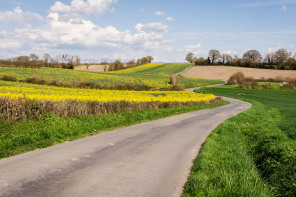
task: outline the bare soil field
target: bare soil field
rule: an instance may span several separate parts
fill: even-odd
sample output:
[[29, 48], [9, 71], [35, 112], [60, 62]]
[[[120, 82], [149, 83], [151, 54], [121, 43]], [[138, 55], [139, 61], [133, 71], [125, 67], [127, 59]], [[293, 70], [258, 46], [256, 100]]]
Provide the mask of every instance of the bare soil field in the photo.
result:
[[279, 76], [283, 77], [284, 78], [288, 77], [292, 78], [296, 78], [296, 71], [294, 70], [273, 70], [267, 69], [245, 68], [241, 67], [221, 66], [194, 66], [194, 67], [182, 75], [186, 77], [197, 78], [215, 79], [224, 80], [228, 80], [231, 75], [237, 72], [241, 72], [247, 77], [252, 77], [256, 79], [259, 79], [263, 77], [267, 79], [270, 78], [275, 78]]
[[80, 66], [74, 69], [75, 70], [86, 70], [91, 71], [104, 72], [104, 66], [109, 66], [107, 65], [89, 65], [88, 70], [86, 66]]

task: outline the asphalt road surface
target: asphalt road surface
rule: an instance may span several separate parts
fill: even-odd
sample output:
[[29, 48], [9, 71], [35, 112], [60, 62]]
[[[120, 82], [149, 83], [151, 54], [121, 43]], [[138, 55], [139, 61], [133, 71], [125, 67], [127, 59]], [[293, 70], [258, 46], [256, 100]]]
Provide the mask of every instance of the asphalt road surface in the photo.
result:
[[52, 197], [59, 196], [63, 197], [90, 196], [112, 196], [116, 197], [149, 196], [153, 197], [180, 196], [194, 160], [198, 153], [200, 147], [212, 130], [228, 118], [248, 109], [251, 105], [245, 102], [232, 99], [224, 98], [232, 103], [218, 108], [188, 113], [124, 128], [75, 141], [65, 143], [0, 160], [0, 196], [45, 197]]

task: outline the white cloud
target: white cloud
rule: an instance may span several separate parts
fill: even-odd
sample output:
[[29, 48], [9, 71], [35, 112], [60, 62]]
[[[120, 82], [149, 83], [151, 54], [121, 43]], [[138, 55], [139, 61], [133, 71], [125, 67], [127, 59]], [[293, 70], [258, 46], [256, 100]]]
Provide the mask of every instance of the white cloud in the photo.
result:
[[99, 15], [104, 13], [107, 11], [114, 11], [114, 8], [110, 7], [112, 4], [116, 4], [119, 0], [85, 0], [87, 1], [81, 0], [72, 0], [71, 4], [67, 5], [59, 1], [55, 2], [55, 4], [48, 11], [52, 14], [57, 14], [58, 16], [58, 20], [68, 22], [78, 23], [81, 22], [83, 16], [92, 15], [90, 14], [95, 14]]
[[156, 11], [154, 14], [157, 16], [165, 16], [167, 14], [163, 11]]
[[200, 44], [192, 45], [186, 45], [185, 47], [181, 47], [178, 51], [178, 52], [182, 52], [182, 53], [186, 52], [187, 53], [191, 52], [195, 54], [193, 55], [201, 54], [202, 52], [201, 48], [201, 44], [199, 43]]
[[223, 51], [222, 54], [226, 54], [234, 56], [234, 55], [238, 55], [238, 52], [237, 51], [227, 50], [225, 51]]
[[168, 17], [167, 16], [166, 21], [175, 21], [175, 18], [171, 17]]
[[145, 12], [145, 10], [146, 9], [142, 8], [138, 11], [141, 13]]
[[269, 50], [266, 52], [271, 53], [272, 53], [284, 47], [281, 46], [281, 44], [278, 44], [276, 45], [267, 49]]
[[143, 25], [145, 24], [138, 23], [135, 27], [136, 30], [140, 32], [151, 33], [167, 33], [169, 30], [169, 26], [167, 24], [160, 22], [156, 22], [154, 23], [150, 23]]
[[288, 7], [284, 5], [284, 6], [280, 8], [280, 10], [285, 12], [285, 10], [286, 12], [288, 8], [286, 8]]
[[[112, 10], [112, 5], [118, 0], [89, 0], [85, 1], [79, 0], [72, 0], [71, 4], [67, 5], [57, 1], [50, 9], [44, 25], [37, 28], [33, 28], [28, 25], [26, 28], [16, 29], [12, 32], [8, 32], [0, 31], [0, 50], [2, 55], [10, 54], [15, 55], [16, 51], [20, 54], [35, 53], [41, 55], [47, 51], [53, 55], [68, 53], [80, 54], [82, 58], [94, 56], [97, 56], [98, 51], [103, 51], [101, 55], [109, 54], [108, 58], [115, 58], [115, 56], [123, 59], [136, 58], [150, 54], [154, 51], [172, 51], [172, 40], [165, 40], [165, 34], [171, 29], [165, 22], [157, 22], [144, 24], [140, 23], [135, 25], [136, 33], [133, 33], [129, 30], [121, 31], [112, 26], [102, 27], [83, 17], [90, 14], [103, 14], [104, 12]], [[93, 8], [91, 5], [95, 2], [103, 6], [100, 8]]]
[[20, 7], [16, 7], [13, 11], [0, 12], [0, 22], [15, 22], [23, 24], [28, 24], [32, 21], [35, 20], [39, 21], [43, 21], [44, 20], [43, 17], [36, 13], [35, 13], [28, 11], [23, 11]]

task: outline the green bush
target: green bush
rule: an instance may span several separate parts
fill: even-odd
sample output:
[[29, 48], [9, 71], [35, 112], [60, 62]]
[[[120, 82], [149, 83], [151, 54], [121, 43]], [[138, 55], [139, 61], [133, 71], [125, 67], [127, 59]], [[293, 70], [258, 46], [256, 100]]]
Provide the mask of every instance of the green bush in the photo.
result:
[[13, 82], [17, 81], [16, 77], [12, 75], [3, 75], [1, 78], [1, 80], [6, 81], [15, 81]]

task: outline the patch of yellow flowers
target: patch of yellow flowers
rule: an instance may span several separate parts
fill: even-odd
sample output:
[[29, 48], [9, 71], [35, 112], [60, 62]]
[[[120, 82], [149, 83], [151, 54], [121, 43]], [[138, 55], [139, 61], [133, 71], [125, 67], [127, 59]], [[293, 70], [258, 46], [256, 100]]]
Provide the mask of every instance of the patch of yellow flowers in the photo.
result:
[[188, 92], [178, 91], [134, 91], [112, 90], [105, 90], [83, 89], [77, 89], [49, 86], [32, 84], [12, 82], [8, 82], [0, 81], [0, 96], [5, 96], [12, 98], [24, 98], [42, 100], [62, 101], [71, 100], [86, 102], [98, 101], [101, 102], [127, 101], [134, 102], [152, 102], [156, 101], [163, 102], [188, 102], [192, 101], [196, 102], [203, 101], [207, 101], [217, 98], [211, 94], [197, 94]]

